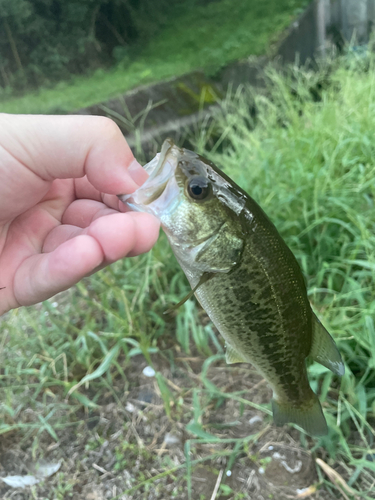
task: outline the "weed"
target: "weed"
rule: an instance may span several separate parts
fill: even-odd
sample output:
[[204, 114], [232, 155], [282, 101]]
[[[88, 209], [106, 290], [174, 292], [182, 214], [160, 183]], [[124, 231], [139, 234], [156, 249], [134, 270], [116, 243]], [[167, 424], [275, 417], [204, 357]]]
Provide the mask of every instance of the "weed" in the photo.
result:
[[177, 76], [195, 69], [204, 69], [212, 75], [229, 62], [237, 59], [265, 53], [274, 37], [289, 25], [294, 16], [307, 4], [307, 0], [264, 0], [261, 4], [256, 0], [238, 0], [234, 9], [232, 0], [221, 0], [213, 2], [196, 2], [195, 7], [184, 8], [183, 3], [179, 5], [177, 11], [168, 18], [165, 28], [153, 37], [148, 46], [141, 51], [134, 51], [133, 56], [109, 71], [100, 69], [90, 76], [75, 77], [71, 83], [61, 82], [54, 88], [44, 88], [21, 97], [13, 97], [5, 96], [0, 105], [0, 112], [17, 113], [67, 113], [104, 101], [139, 85]]

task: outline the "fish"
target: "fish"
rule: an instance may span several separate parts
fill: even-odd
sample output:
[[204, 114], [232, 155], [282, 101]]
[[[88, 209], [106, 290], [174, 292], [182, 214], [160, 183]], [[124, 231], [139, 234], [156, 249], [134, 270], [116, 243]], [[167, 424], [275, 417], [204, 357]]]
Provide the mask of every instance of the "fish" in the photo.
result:
[[119, 195], [120, 199], [132, 210], [150, 213], [159, 219], [175, 256], [193, 289], [179, 305], [194, 294], [226, 342], [226, 363], [251, 363], [266, 380], [273, 390], [272, 407], [274, 423], [278, 426], [293, 422], [312, 436], [327, 435], [328, 427], [318, 398], [309, 385], [306, 363], [308, 357], [326, 367], [339, 376], [344, 375], [344, 363], [333, 339], [314, 313], [308, 299], [306, 284], [297, 260], [278, 232], [275, 226], [255, 200], [214, 164], [193, 151], [176, 146], [170, 138], [162, 144], [161, 152], [145, 166], [149, 179], [131, 195]]

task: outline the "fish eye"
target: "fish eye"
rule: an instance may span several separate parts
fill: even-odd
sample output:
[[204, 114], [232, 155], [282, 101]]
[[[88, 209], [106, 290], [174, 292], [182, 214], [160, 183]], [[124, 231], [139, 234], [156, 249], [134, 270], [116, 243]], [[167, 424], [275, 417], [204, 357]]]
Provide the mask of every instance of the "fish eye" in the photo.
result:
[[187, 188], [187, 192], [190, 197], [195, 200], [203, 200], [207, 198], [211, 194], [212, 190], [212, 186], [208, 179], [201, 177], [194, 177], [188, 181]]

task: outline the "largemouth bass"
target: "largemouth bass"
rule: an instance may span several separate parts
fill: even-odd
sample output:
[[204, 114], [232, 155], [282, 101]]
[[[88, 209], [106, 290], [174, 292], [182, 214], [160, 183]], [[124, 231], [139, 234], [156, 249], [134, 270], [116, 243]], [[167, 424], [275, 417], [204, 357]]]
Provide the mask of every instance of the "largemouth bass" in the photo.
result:
[[175, 255], [187, 277], [198, 300], [226, 341], [226, 359], [228, 363], [250, 362], [269, 383], [273, 391], [272, 409], [275, 424], [295, 423], [314, 436], [327, 434], [327, 425], [318, 398], [309, 386], [305, 359], [309, 356], [339, 375], [344, 375], [344, 366], [335, 343], [311, 309], [303, 276], [298, 263], [273, 224], [257, 203], [216, 166], [194, 152], [177, 147], [171, 140], [165, 140], [160, 153], [145, 167], [150, 177], [134, 194], [118, 197], [134, 210], [149, 212], [159, 219]]

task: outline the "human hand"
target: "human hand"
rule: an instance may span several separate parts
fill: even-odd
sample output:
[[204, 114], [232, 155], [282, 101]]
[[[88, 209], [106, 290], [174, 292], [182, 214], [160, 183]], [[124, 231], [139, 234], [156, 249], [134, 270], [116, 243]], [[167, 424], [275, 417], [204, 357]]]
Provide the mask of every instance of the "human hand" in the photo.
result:
[[136, 161], [118, 127], [109, 119], [100, 117], [78, 116], [41, 116], [0, 114], [0, 315], [21, 305], [31, 305], [46, 299], [78, 282], [81, 278], [123, 257], [138, 255], [151, 249], [158, 237], [159, 223], [153, 216], [145, 213], [124, 212], [124, 207], [115, 194], [131, 193], [146, 180], [147, 174]]

